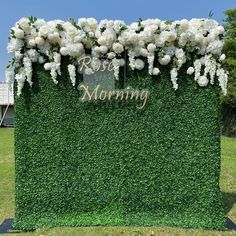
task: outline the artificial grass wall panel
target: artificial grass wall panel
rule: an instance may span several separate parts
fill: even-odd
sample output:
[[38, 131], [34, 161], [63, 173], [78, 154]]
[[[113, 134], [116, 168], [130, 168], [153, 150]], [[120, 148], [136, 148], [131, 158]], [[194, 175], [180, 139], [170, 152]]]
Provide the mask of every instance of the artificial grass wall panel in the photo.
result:
[[225, 222], [219, 185], [220, 161], [219, 89], [216, 84], [201, 89], [191, 78], [183, 73], [179, 77], [179, 89], [174, 92], [167, 68], [160, 76], [149, 76], [144, 72], [131, 74], [126, 84], [134, 88], [147, 89], [151, 92], [146, 105], [142, 111], [136, 108], [138, 101], [91, 101], [83, 102], [79, 100], [80, 92], [70, 84], [67, 69], [67, 61], [63, 59], [61, 76], [58, 85], [53, 84], [50, 74], [40, 65], [34, 65], [33, 88], [25, 84], [22, 95], [15, 98], [15, 148], [16, 170], [16, 218], [14, 224], [16, 229], [30, 229], [40, 227], [97, 225], [164, 225], [185, 227], [222, 229]]

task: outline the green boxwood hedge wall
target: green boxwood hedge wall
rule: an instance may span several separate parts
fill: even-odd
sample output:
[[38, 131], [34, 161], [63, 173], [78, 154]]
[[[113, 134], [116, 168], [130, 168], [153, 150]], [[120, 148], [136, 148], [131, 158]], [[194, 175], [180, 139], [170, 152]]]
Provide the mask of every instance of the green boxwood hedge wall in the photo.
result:
[[126, 83], [134, 88], [149, 89], [150, 97], [144, 110], [137, 110], [135, 101], [100, 101], [80, 102], [79, 91], [71, 85], [67, 70], [67, 62], [64, 57], [62, 65], [62, 74], [57, 85], [53, 84], [49, 74], [41, 65], [34, 65], [34, 84], [32, 88], [25, 84], [22, 95], [15, 98], [15, 149], [16, 171], [16, 216], [14, 224], [16, 229], [31, 229], [40, 227], [110, 225], [171, 226], [217, 229], [223, 229], [225, 221], [219, 184], [220, 162], [219, 88], [216, 84], [201, 89], [192, 79], [183, 72], [178, 81], [179, 89], [174, 92], [167, 67], [160, 77], [149, 77], [146, 72], [134, 73]]

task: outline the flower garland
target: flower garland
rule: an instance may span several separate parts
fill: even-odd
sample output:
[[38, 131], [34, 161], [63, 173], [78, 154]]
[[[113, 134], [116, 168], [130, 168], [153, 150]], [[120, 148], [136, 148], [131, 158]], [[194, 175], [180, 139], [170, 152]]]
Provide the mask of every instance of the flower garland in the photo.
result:
[[[223, 43], [222, 36], [225, 29], [214, 20], [210, 19], [199, 19], [172, 21], [162, 21], [158, 19], [154, 19], [140, 20], [129, 25], [119, 20], [103, 20], [98, 23], [94, 18], [80, 18], [77, 23], [73, 18], [68, 21], [56, 20], [47, 22], [42, 19], [38, 19], [34, 17], [28, 18], [21, 18], [10, 31], [10, 40], [7, 47], [8, 52], [14, 57], [7, 67], [6, 74], [6, 80], [9, 82], [15, 79], [18, 85], [17, 94], [20, 95], [25, 82], [28, 82], [32, 87], [32, 64], [37, 63], [44, 64], [44, 69], [50, 71], [53, 82], [58, 83], [57, 76], [61, 74], [61, 56], [69, 56], [71, 62], [68, 66], [68, 71], [73, 87], [76, 82], [76, 70], [81, 73], [77, 68], [80, 60], [83, 56], [90, 54], [93, 59], [93, 65], [95, 66], [103, 61], [111, 62], [114, 67], [114, 75], [118, 80], [119, 74], [119, 68], [125, 65], [124, 54], [128, 56], [129, 67], [133, 70], [142, 70], [148, 63], [148, 74], [156, 76], [161, 73], [160, 68], [153, 63], [157, 61], [159, 66], [171, 65], [170, 76], [174, 90], [178, 89], [178, 72], [186, 62], [193, 64], [187, 69], [186, 73], [190, 75], [194, 75], [194, 80], [201, 86], [208, 86], [210, 77], [210, 84], [214, 84], [217, 75], [219, 85], [222, 89], [223, 93], [226, 94], [227, 90], [228, 73], [221, 66], [221, 62], [226, 58], [222, 51]], [[83, 72], [91, 75], [91, 70], [87, 69]], [[15, 69], [16, 74], [11, 73], [11, 66]]]

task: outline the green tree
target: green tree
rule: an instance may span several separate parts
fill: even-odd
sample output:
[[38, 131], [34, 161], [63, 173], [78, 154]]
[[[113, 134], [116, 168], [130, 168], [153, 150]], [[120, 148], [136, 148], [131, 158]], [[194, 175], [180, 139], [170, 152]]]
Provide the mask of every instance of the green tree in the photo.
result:
[[229, 75], [228, 90], [227, 96], [222, 96], [222, 105], [223, 127], [223, 133], [227, 135], [234, 136], [236, 136], [236, 6], [235, 8], [225, 11], [226, 16], [225, 23], [225, 43], [224, 48], [223, 50], [226, 55], [226, 59], [224, 63], [224, 67], [229, 71]]

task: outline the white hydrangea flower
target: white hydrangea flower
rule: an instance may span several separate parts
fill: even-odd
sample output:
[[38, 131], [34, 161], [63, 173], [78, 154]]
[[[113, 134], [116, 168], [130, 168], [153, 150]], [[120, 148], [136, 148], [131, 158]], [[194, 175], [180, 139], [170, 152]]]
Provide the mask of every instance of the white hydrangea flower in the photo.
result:
[[15, 79], [17, 83], [17, 96], [21, 95], [22, 89], [23, 89], [26, 78], [24, 73], [22, 71], [19, 73], [15, 74]]
[[32, 81], [32, 76], [33, 72], [31, 59], [29, 57], [25, 57], [23, 58], [24, 72], [26, 79], [30, 86], [32, 86], [33, 82]]

